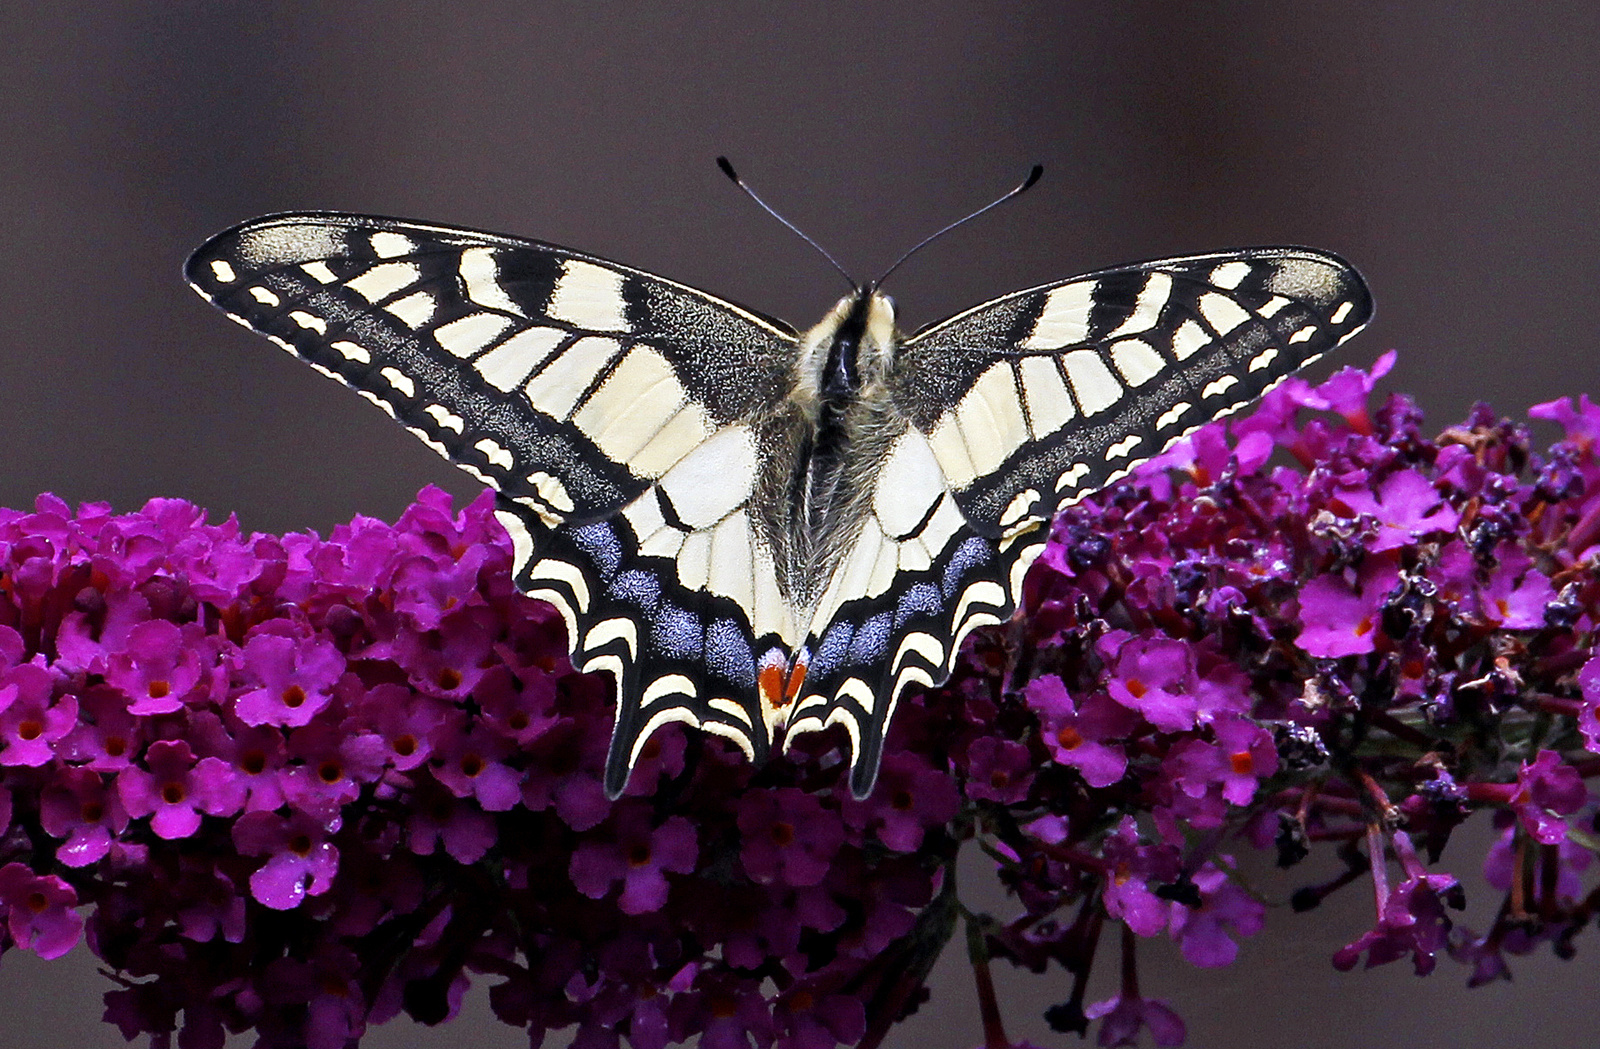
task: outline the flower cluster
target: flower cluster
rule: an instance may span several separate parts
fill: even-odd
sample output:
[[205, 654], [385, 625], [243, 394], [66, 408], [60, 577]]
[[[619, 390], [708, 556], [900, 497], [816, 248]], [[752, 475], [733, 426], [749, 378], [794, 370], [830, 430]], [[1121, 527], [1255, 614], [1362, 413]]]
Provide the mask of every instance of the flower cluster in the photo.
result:
[[[1349, 884], [1371, 885], [1374, 924], [1331, 959], [1340, 968], [1406, 959], [1422, 974], [1444, 957], [1466, 965], [1475, 984], [1509, 976], [1509, 958], [1547, 944], [1564, 955], [1600, 896], [1583, 883], [1600, 836], [1587, 778], [1600, 771], [1600, 454], [1600, 406], [1557, 402], [1534, 409], [1567, 436], [1537, 456], [1524, 429], [1482, 411], [1431, 440], [1404, 397], [1370, 408], [1373, 372], [1346, 371], [1316, 388], [1291, 379], [1245, 420], [1205, 427], [1138, 474], [1064, 512], [1027, 583], [1022, 615], [971, 639], [950, 682], [901, 702], [874, 795], [850, 798], [841, 738], [814, 736], [758, 770], [725, 742], [669, 727], [653, 736], [623, 798], [610, 803], [600, 786], [612, 715], [609, 679], [574, 672], [559, 616], [511, 587], [509, 546], [482, 498], [458, 513], [431, 488], [394, 526], [362, 517], [330, 534], [253, 535], [173, 499], [125, 515], [42, 496], [32, 512], [0, 511], [0, 944], [56, 958], [83, 938], [119, 977], [106, 1014], [128, 1036], [216, 1049], [230, 1031], [255, 1030], [262, 1045], [339, 1049], [401, 1011], [430, 1024], [452, 1017], [472, 981], [486, 981], [495, 1014], [531, 1035], [569, 1028], [579, 1049], [654, 1049], [695, 1037], [708, 1049], [874, 1045], [921, 1000], [932, 960], [964, 924], [988, 1049], [1008, 1046], [988, 970], [993, 960], [1066, 973], [1052, 1025], [1081, 1033], [1098, 1018], [1101, 1044], [1181, 1043], [1182, 1020], [1139, 988], [1133, 952], [1140, 937], [1169, 936], [1195, 966], [1226, 966], [1267, 915], [1233, 859], [1240, 849], [1272, 849], [1287, 867], [1321, 844], [1347, 860], [1345, 875], [1295, 894], [1300, 909]], [[1484, 866], [1506, 899], [1492, 928], [1473, 931], [1452, 920], [1463, 890], [1450, 872], [1431, 869], [1453, 829], [1482, 808], [1502, 831]], [[964, 842], [994, 858], [1018, 911], [999, 918], [971, 913], [956, 896], [952, 865]], [[1086, 1002], [1087, 972], [1109, 924], [1122, 952], [1122, 988], [1111, 1000]]]

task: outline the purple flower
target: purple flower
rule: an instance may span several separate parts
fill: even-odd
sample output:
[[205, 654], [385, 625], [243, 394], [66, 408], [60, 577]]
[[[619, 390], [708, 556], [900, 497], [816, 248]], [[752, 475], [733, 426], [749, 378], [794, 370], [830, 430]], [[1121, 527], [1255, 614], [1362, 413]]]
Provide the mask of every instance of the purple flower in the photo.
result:
[[652, 826], [648, 811], [638, 806], [620, 806], [612, 821], [613, 838], [582, 842], [573, 854], [569, 868], [574, 885], [586, 896], [595, 899], [603, 898], [618, 881], [623, 885], [618, 908], [632, 916], [662, 909], [668, 898], [668, 883], [664, 872], [687, 873], [694, 870], [698, 849], [694, 826], [682, 816], [670, 816], [658, 826]]
[[1347, 574], [1319, 576], [1302, 586], [1299, 597], [1300, 617], [1303, 627], [1295, 643], [1309, 655], [1330, 658], [1373, 652], [1380, 633], [1379, 609], [1398, 579], [1398, 571], [1391, 559], [1369, 556], [1351, 580]]
[[242, 809], [246, 790], [235, 778], [226, 762], [214, 757], [196, 759], [187, 742], [162, 740], [151, 744], [145, 756], [145, 768], [129, 767], [117, 776], [117, 791], [123, 805], [132, 818], [151, 816], [151, 828], [162, 839], [188, 838], [200, 828], [202, 813], [214, 816], [231, 816]]
[[1062, 681], [1054, 677], [1040, 677], [1029, 683], [1025, 691], [1029, 703], [1040, 710], [1044, 742], [1055, 762], [1077, 769], [1090, 787], [1109, 787], [1121, 780], [1127, 769], [1128, 755], [1120, 741], [1132, 734], [1137, 724], [1137, 715], [1102, 693], [1094, 693], [1086, 697], [1080, 707], [1074, 705]]
[[1333, 505], [1353, 515], [1370, 515], [1378, 524], [1377, 536], [1365, 544], [1369, 552], [1381, 552], [1406, 546], [1420, 535], [1437, 532], [1453, 532], [1460, 520], [1461, 514], [1443, 500], [1433, 484], [1417, 470], [1399, 470], [1385, 477], [1376, 488], [1356, 487], [1340, 489]]
[[40, 767], [53, 760], [55, 745], [77, 727], [79, 707], [76, 697], [70, 694], [55, 695], [54, 682], [48, 670], [33, 664], [11, 667], [0, 676], [0, 741], [4, 741], [4, 749], [0, 751], [0, 766]]
[[58, 876], [36, 874], [24, 864], [13, 861], [0, 868], [0, 904], [6, 908], [6, 929], [16, 946], [33, 951], [45, 959], [54, 959], [67, 953], [78, 943], [84, 921], [77, 912], [78, 894]]
[[114, 836], [120, 835], [130, 820], [117, 792], [108, 786], [100, 773], [87, 768], [68, 768], [60, 771], [41, 797], [40, 819], [42, 827], [52, 836], [66, 840], [57, 851], [57, 858], [68, 867], [82, 867], [100, 860], [110, 851]]
[[1481, 613], [1484, 619], [1505, 630], [1522, 630], [1541, 629], [1546, 626], [1546, 611], [1556, 598], [1555, 591], [1548, 577], [1534, 568], [1532, 560], [1519, 550], [1507, 549], [1500, 553], [1497, 566], [1486, 584], [1478, 591]]
[[106, 679], [129, 698], [129, 712], [140, 715], [169, 713], [182, 709], [187, 695], [199, 686], [202, 679], [201, 652], [206, 650], [203, 633], [192, 623], [187, 631], [166, 620], [147, 620], [132, 627], [128, 633], [125, 650], [113, 654], [108, 661]]
[[1571, 766], [1563, 763], [1560, 754], [1541, 748], [1534, 763], [1524, 763], [1519, 771], [1515, 791], [1508, 803], [1514, 807], [1523, 829], [1540, 843], [1548, 845], [1559, 844], [1567, 835], [1567, 821], [1563, 818], [1577, 812], [1588, 800], [1587, 789], [1579, 772]]
[[72, 763], [98, 771], [116, 772], [129, 766], [142, 748], [147, 727], [145, 721], [128, 711], [125, 698], [113, 689], [104, 686], [87, 688], [79, 705], [79, 721], [55, 747], [59, 756]]
[[1031, 753], [1023, 743], [991, 737], [980, 737], [967, 746], [967, 765], [966, 792], [969, 797], [1005, 804], [1020, 802], [1027, 797], [1033, 778]]
[[777, 882], [798, 887], [818, 884], [827, 875], [831, 861], [844, 839], [844, 830], [835, 813], [826, 812], [816, 797], [794, 788], [783, 788], [776, 790], [747, 792], [738, 804], [737, 824], [741, 835], [740, 859], [745, 870], [756, 883], [765, 885]]
[[1530, 417], [1553, 421], [1564, 427], [1568, 440], [1587, 440], [1592, 442], [1600, 438], [1600, 407], [1585, 393], [1578, 396], [1575, 408], [1573, 398], [1565, 397], [1534, 405], [1527, 411]]
[[255, 685], [234, 699], [233, 712], [247, 725], [301, 726], [308, 724], [330, 700], [333, 686], [344, 672], [344, 660], [331, 643], [315, 636], [298, 639], [264, 632], [253, 637], [244, 645], [239, 672], [245, 682]]
[[859, 801], [847, 797], [841, 804], [841, 813], [847, 825], [857, 831], [874, 830], [879, 840], [890, 849], [902, 852], [913, 852], [920, 848], [928, 828], [944, 826], [960, 809], [960, 791], [949, 773], [928, 766], [914, 755], [906, 753], [888, 753], [883, 759], [877, 784], [870, 798]]
[[1202, 798], [1215, 788], [1230, 805], [1245, 806], [1253, 800], [1259, 780], [1273, 774], [1278, 768], [1278, 757], [1271, 733], [1254, 722], [1235, 716], [1217, 719], [1212, 725], [1215, 741], [1191, 740], [1174, 745], [1169, 752], [1166, 767], [1176, 786], [1191, 798]]
[[1418, 859], [1408, 836], [1403, 831], [1394, 833], [1393, 843], [1406, 877], [1383, 899], [1377, 925], [1356, 941], [1334, 953], [1333, 964], [1341, 971], [1349, 970], [1366, 954], [1368, 968], [1411, 955], [1417, 975], [1426, 975], [1434, 968], [1439, 950], [1445, 947], [1451, 924], [1443, 909], [1447, 904], [1459, 909], [1462, 904], [1460, 885], [1454, 877], [1446, 874], [1429, 875]]
[[271, 909], [288, 910], [297, 907], [309, 896], [320, 896], [331, 888], [339, 860], [339, 850], [329, 841], [327, 829], [310, 817], [300, 813], [285, 817], [269, 812], [252, 812], [241, 816], [233, 825], [233, 842], [242, 855], [269, 857], [249, 878], [251, 895]]
[[431, 758], [434, 735], [442, 731], [454, 707], [436, 698], [394, 683], [383, 683], [375, 686], [354, 700], [351, 705], [352, 720], [357, 724], [371, 727], [384, 745], [386, 763], [400, 771], [409, 771], [422, 765]]
[[1176, 854], [1169, 846], [1142, 843], [1135, 821], [1124, 815], [1106, 841], [1102, 851], [1109, 870], [1104, 890], [1104, 906], [1108, 915], [1123, 922], [1134, 932], [1142, 936], [1152, 936], [1168, 925], [1173, 905], [1159, 896], [1150, 885], [1175, 882], [1179, 871]]
[[[1503, 828], [1484, 857], [1483, 869], [1485, 880], [1493, 887], [1503, 892], [1511, 892], [1515, 882], [1523, 873], [1519, 866], [1519, 821], [1513, 813], [1497, 812], [1495, 825]], [[1564, 836], [1561, 840], [1544, 848], [1553, 851], [1558, 862], [1554, 865], [1556, 876], [1555, 885], [1540, 887], [1552, 891], [1557, 900], [1576, 901], [1584, 894], [1584, 875], [1594, 863], [1594, 855], [1585, 845]]]
[[1172, 639], [1130, 637], [1119, 632], [1112, 632], [1103, 637], [1098, 647], [1112, 664], [1106, 688], [1111, 697], [1124, 707], [1138, 712], [1159, 730], [1177, 732], [1194, 727], [1198, 707], [1195, 697], [1196, 686], [1193, 655], [1186, 643]]
[[1234, 937], [1254, 936], [1264, 925], [1265, 906], [1234, 882], [1223, 869], [1208, 863], [1191, 878], [1202, 900], [1200, 907], [1176, 906], [1172, 908], [1169, 933], [1178, 943], [1185, 958], [1198, 967], [1216, 968], [1232, 964], [1237, 955], [1238, 945]]
[[411, 804], [411, 813], [406, 822], [407, 845], [416, 855], [432, 855], [438, 845], [448, 854], [462, 864], [476, 863], [484, 857], [497, 841], [497, 828], [493, 817], [474, 804], [457, 798], [440, 788], [421, 791]]
[[202, 756], [220, 758], [231, 766], [234, 780], [245, 793], [244, 810], [249, 811], [277, 809], [286, 804], [285, 785], [289, 756], [285, 738], [281, 730], [271, 726], [247, 726], [232, 718], [227, 722], [212, 710], [192, 714], [190, 735]]
[[1103, 1019], [1097, 1043], [1101, 1047], [1139, 1045], [1139, 1033], [1147, 1027], [1156, 1046], [1180, 1046], [1186, 1040], [1186, 1028], [1181, 1018], [1162, 1000], [1144, 998], [1137, 995], [1122, 994], [1090, 1005], [1083, 1012], [1090, 1019]]
[[505, 762], [512, 750], [510, 742], [494, 734], [484, 727], [475, 725], [464, 732], [453, 735], [437, 753], [438, 762], [433, 775], [460, 798], [473, 797], [487, 811], [507, 811], [517, 804], [521, 796], [521, 775]]
[[1577, 678], [1581, 691], [1582, 701], [1577, 723], [1590, 752], [1600, 754], [1600, 654], [1590, 658], [1579, 671]]
[[342, 807], [356, 800], [365, 784], [374, 783], [384, 770], [387, 747], [377, 733], [354, 731], [329, 724], [313, 724], [296, 730], [289, 736], [287, 750], [288, 764], [278, 779], [285, 799], [293, 808], [331, 824], [337, 821]]
[[359, 1040], [366, 1027], [366, 1004], [360, 983], [361, 969], [358, 956], [348, 949], [324, 947], [308, 960], [280, 957], [268, 965], [261, 977], [262, 996], [268, 1001], [304, 1008], [303, 1045], [308, 1049], [343, 1049]]
[[779, 1029], [774, 1049], [833, 1049], [836, 1045], [856, 1045], [865, 1034], [867, 1020], [864, 1004], [858, 997], [844, 994], [817, 994], [805, 986], [786, 991], [775, 1018]]

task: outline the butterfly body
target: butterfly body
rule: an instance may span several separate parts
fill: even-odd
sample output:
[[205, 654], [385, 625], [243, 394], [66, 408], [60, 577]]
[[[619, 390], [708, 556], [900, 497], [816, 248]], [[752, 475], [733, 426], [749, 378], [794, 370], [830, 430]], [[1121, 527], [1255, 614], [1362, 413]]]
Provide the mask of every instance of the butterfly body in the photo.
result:
[[441, 453], [497, 490], [497, 512], [513, 543], [517, 586], [563, 613], [576, 666], [614, 675], [619, 699], [605, 786], [615, 796], [654, 729], [677, 720], [729, 739], [758, 763], [781, 741], [841, 725], [851, 743], [851, 790], [860, 797], [873, 787], [886, 725], [904, 689], [943, 681], [967, 632], [1009, 617], [1056, 509], [1120, 477], [1185, 432], [1244, 404], [1361, 328], [1372, 304], [1356, 272], [1336, 257], [1299, 248], [1250, 249], [1125, 266], [1005, 296], [905, 337], [896, 330], [893, 304], [872, 285], [853, 290], [808, 332], [650, 274], [552, 245], [398, 219], [310, 213], [259, 218], [218, 235], [194, 253], [185, 272], [197, 291], [231, 316], [378, 404]]

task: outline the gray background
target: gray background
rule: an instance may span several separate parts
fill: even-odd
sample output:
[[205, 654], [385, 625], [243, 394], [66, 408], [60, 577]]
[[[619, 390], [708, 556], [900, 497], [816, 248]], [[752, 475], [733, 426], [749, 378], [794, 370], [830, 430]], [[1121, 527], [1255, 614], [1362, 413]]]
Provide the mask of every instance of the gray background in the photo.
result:
[[[1392, 346], [1402, 357], [1386, 388], [1415, 393], [1441, 428], [1481, 397], [1514, 415], [1533, 402], [1600, 388], [1591, 327], [1600, 284], [1595, 177], [1600, 19], [1594, 4], [1072, 2], [812, 4], [119, 3], [84, 1], [0, 9], [0, 447], [0, 505], [25, 506], [41, 490], [133, 508], [152, 495], [183, 496], [261, 530], [325, 528], [358, 512], [392, 518], [426, 482], [469, 497], [475, 486], [357, 398], [220, 318], [180, 284], [179, 263], [206, 236], [243, 218], [280, 209], [327, 208], [403, 215], [540, 237], [656, 271], [809, 326], [842, 290], [836, 273], [732, 190], [710, 163], [726, 152], [760, 191], [861, 275], [873, 275], [919, 237], [1013, 184], [1035, 160], [1048, 169], [1033, 193], [930, 250], [896, 275], [890, 287], [911, 327], [1009, 290], [1132, 259], [1258, 243], [1303, 243], [1341, 252], [1365, 272], [1379, 301], [1378, 320], [1343, 355], [1361, 365]], [[1465, 993], [1453, 964], [1421, 982], [1403, 964], [1370, 974], [1334, 974], [1326, 959], [1370, 921], [1370, 900], [1353, 888], [1321, 915], [1299, 918], [1278, 907], [1232, 969], [1199, 973], [1156, 944], [1143, 952], [1145, 993], [1169, 998], [1190, 1020], [1190, 1046], [1506, 1045], [1536, 1024], [1545, 1046], [1592, 1044], [1592, 1010], [1563, 1007], [1596, 991], [1590, 934], [1573, 964], [1523, 963], [1516, 983]], [[0, 978], [10, 1046], [118, 1046], [122, 1038], [98, 1020], [101, 982], [84, 952], [60, 964], [9, 954]], [[943, 1049], [980, 1043], [969, 979], [953, 955], [939, 969], [934, 1000], [900, 1037]], [[471, 1021], [430, 1033], [392, 1023], [371, 1046], [523, 1045], [525, 1036], [489, 1021], [478, 991]], [[1066, 992], [1061, 979], [1007, 982], [1011, 1034], [1055, 1046], [1036, 1011]], [[1471, 917], [1482, 928], [1498, 901], [1474, 880]], [[1264, 881], [1274, 902], [1316, 872]], [[1116, 959], [1106, 951], [1095, 995], [1110, 994]], [[1467, 875], [1482, 849], [1446, 854]]]

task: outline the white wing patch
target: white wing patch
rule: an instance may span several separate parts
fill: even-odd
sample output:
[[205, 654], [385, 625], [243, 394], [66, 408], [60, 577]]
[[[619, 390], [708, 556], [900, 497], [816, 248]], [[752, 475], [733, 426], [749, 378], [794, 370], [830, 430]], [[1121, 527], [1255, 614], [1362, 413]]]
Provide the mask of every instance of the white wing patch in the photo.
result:
[[436, 327], [433, 332], [434, 338], [443, 348], [456, 357], [467, 359], [480, 352], [501, 337], [513, 324], [508, 318], [493, 313], [473, 313]]
[[1063, 285], [1050, 291], [1033, 327], [1021, 344], [1025, 350], [1053, 350], [1080, 343], [1088, 338], [1090, 312], [1094, 304], [1093, 295], [1094, 281], [1081, 281]]
[[564, 272], [555, 285], [548, 308], [548, 315], [554, 319], [568, 323], [578, 328], [600, 331], [620, 332], [628, 330], [625, 301], [622, 292], [622, 275], [616, 271], [587, 262], [569, 259], [564, 262]]
[[588, 389], [597, 382], [605, 370], [621, 351], [623, 345], [615, 339], [601, 336], [587, 336], [570, 345], [565, 352], [553, 358], [525, 384], [526, 397], [534, 408], [554, 418], [564, 420], [569, 418]]
[[657, 484], [677, 517], [692, 530], [708, 529], [747, 502], [754, 486], [757, 455], [754, 437], [748, 427], [736, 425], [724, 428], [681, 459]]
[[1078, 350], [1066, 354], [1062, 360], [1081, 411], [1085, 415], [1094, 415], [1116, 404], [1122, 395], [1122, 386], [1114, 377], [1098, 353], [1092, 350]]
[[572, 416], [573, 423], [597, 444], [605, 454], [618, 461], [627, 462], [664, 429], [687, 403], [688, 395], [669, 363], [658, 353], [645, 347], [636, 346], [628, 352], [599, 387]]
[[1045, 357], [1025, 357], [1019, 363], [1030, 429], [1035, 436], [1053, 432], [1076, 417], [1076, 410], [1061, 372], [1053, 359]]
[[458, 267], [458, 272], [463, 283], [467, 298], [478, 305], [524, 318], [528, 315], [509, 295], [500, 281], [496, 249], [484, 247], [472, 247], [462, 251]]
[[1137, 298], [1133, 311], [1119, 326], [1106, 334], [1105, 339], [1115, 339], [1148, 331], [1156, 326], [1171, 294], [1172, 280], [1170, 275], [1157, 271], [1148, 274]]

